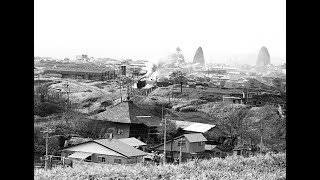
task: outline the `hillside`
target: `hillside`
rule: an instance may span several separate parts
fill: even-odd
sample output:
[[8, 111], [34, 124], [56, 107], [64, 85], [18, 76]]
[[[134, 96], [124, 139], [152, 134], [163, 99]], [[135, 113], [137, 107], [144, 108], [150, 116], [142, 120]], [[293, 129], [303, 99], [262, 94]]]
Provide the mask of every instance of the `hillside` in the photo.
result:
[[271, 180], [282, 179], [286, 179], [286, 154], [273, 154], [269, 155], [263, 155], [246, 158], [234, 156], [230, 156], [224, 159], [216, 158], [200, 161], [192, 161], [179, 165], [167, 164], [163, 166], [153, 166], [155, 165], [145, 166], [141, 164], [131, 165], [117, 165], [103, 164], [83, 163], [73, 168], [67, 167], [69, 168], [57, 167], [46, 172], [42, 169], [38, 169], [34, 171], [34, 180], [47, 179], [55, 180], [72, 179], [93, 179], [97, 180], [108, 179], [121, 179], [142, 180], [151, 179], [155, 180], [166, 179], [178, 180], [183, 179], [200, 179], [204, 180], [215, 179], [229, 180], [244, 179], [250, 180], [257, 179], [266, 179]]

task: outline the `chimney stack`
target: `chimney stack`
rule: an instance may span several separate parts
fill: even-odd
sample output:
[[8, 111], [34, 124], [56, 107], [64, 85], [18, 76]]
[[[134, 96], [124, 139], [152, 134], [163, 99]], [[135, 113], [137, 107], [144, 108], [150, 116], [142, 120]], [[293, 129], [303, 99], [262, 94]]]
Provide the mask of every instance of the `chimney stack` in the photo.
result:
[[112, 140], [113, 138], [113, 134], [111, 132], [109, 135], [109, 140]]

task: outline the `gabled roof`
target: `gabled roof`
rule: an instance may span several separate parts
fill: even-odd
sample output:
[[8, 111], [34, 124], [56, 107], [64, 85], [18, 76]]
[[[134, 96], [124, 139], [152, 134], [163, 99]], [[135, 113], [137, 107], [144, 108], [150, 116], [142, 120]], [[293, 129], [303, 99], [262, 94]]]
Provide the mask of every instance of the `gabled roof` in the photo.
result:
[[198, 132], [203, 133], [209, 130], [214, 127], [216, 126], [214, 125], [207, 124], [201, 123], [194, 123], [183, 129], [183, 130], [187, 131]]
[[200, 133], [193, 133], [191, 134], [184, 134], [185, 138], [190, 142], [203, 142], [208, 140]]
[[[100, 145], [104, 147], [117, 153], [127, 157], [142, 156], [146, 155], [148, 154], [144, 152], [131, 146], [116, 139], [97, 139], [95, 140], [87, 141], [79, 144], [73, 145], [66, 147], [62, 148], [61, 150], [67, 149], [71, 147], [75, 147], [81, 145], [91, 143], [95, 143]], [[95, 153], [95, 151], [93, 148], [90, 152]]]
[[104, 146], [115, 151], [128, 157], [138, 156], [142, 156], [148, 154], [131, 146], [127, 144], [116, 139], [98, 139], [93, 141]]
[[129, 137], [131, 138], [127, 138], [117, 139], [120, 141], [129, 145], [133, 147], [141, 146], [145, 146], [147, 145], [143, 142], [133, 137]]
[[155, 116], [147, 111], [143, 109], [142, 109], [133, 103], [131, 102], [123, 102], [109, 107], [105, 111], [89, 117], [91, 119], [107, 121], [122, 123], [123, 123], [144, 124], [150, 127], [155, 126], [159, 126], [161, 121], [161, 119]]

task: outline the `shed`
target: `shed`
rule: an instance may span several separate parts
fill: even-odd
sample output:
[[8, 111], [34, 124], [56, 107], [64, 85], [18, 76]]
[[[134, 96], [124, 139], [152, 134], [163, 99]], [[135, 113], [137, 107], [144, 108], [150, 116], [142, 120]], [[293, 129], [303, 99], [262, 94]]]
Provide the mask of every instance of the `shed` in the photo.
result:
[[229, 155], [233, 153], [223, 151], [218, 145], [214, 145], [206, 144], [205, 146], [205, 150], [204, 157], [208, 159], [211, 158], [217, 157], [222, 158], [224, 158]]
[[247, 146], [243, 145], [237, 145], [233, 150], [233, 154], [236, 155], [241, 155], [246, 157], [249, 156], [250, 152], [251, 149]]

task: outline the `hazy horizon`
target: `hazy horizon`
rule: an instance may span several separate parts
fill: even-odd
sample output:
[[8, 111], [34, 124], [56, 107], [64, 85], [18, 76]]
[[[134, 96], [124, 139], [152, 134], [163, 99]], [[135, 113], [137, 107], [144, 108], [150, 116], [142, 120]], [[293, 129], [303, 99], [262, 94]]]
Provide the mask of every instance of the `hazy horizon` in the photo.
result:
[[34, 56], [75, 59], [75, 55], [86, 54], [92, 57], [105, 57], [117, 59], [144, 59], [148, 60], [165, 58], [171, 53], [175, 52], [176, 47], [180, 47], [187, 62], [191, 62], [198, 47], [202, 46], [206, 62], [229, 62], [230, 56], [232, 64], [236, 61], [240, 64], [255, 64], [260, 49], [263, 45], [269, 50], [272, 64], [281, 64], [285, 62], [286, 52], [286, 2], [282, 0], [263, 0], [259, 1], [253, 0], [238, 1], [234, 0], [218, 1], [210, 1], [200, 0], [187, 2], [178, 0], [172, 1], [152, 1], [140, 0], [132, 1], [124, 0], [112, 1], [94, 0], [90, 1], [76, 0], [63, 1], [59, 0], [35, 0]]

